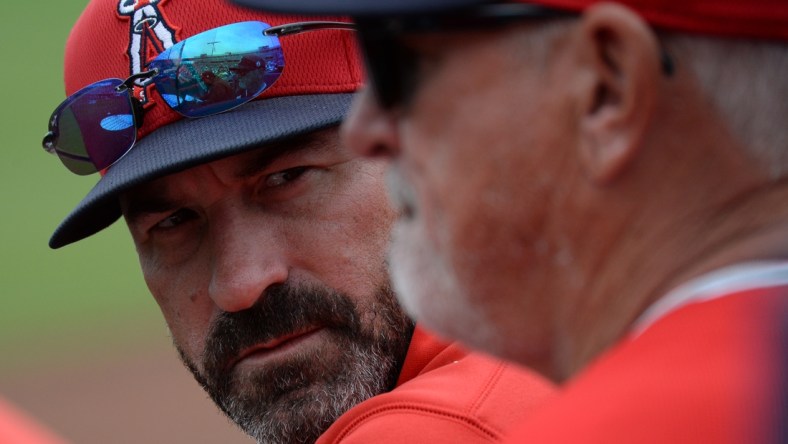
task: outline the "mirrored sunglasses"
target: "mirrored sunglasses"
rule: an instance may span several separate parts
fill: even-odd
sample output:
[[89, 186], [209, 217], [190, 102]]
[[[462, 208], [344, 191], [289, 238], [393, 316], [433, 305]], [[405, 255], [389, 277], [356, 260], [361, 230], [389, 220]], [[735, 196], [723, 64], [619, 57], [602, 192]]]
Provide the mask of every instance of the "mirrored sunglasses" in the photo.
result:
[[278, 37], [318, 29], [354, 29], [352, 24], [340, 22], [302, 22], [272, 27], [264, 22], [238, 22], [206, 31], [178, 42], [160, 54], [146, 66], [146, 71], [131, 76], [125, 80], [117, 78], [101, 80], [85, 87], [70, 96], [55, 109], [49, 120], [49, 130], [43, 140], [43, 147], [48, 153], [56, 154], [69, 170], [80, 175], [91, 174], [109, 167], [126, 154], [135, 145], [138, 129], [142, 126], [144, 114], [142, 103], [133, 95], [133, 86], [152, 83], [167, 106], [187, 118], [198, 118], [225, 112], [250, 101], [269, 88], [278, 80], [285, 68], [285, 58]]

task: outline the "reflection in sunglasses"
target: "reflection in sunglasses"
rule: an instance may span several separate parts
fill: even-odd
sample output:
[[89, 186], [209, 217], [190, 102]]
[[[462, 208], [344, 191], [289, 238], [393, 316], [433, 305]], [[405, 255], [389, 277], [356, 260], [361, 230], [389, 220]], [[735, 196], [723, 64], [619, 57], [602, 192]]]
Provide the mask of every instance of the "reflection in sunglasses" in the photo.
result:
[[147, 71], [134, 74], [126, 79], [106, 79], [87, 86], [67, 98], [53, 113], [49, 122], [49, 131], [44, 137], [43, 146], [46, 151], [57, 155], [68, 169], [79, 175], [91, 174], [110, 166], [128, 152], [136, 142], [137, 129], [141, 126], [144, 113], [143, 105], [132, 93], [135, 86], [147, 87], [152, 84], [163, 101], [172, 109], [186, 117], [199, 118], [231, 110], [255, 98], [279, 79], [285, 67], [285, 60], [279, 40], [279, 36], [320, 29], [352, 29], [353, 25], [340, 22], [303, 22], [274, 27], [262, 22], [239, 22], [203, 32], [176, 43], [161, 53], [147, 65]]

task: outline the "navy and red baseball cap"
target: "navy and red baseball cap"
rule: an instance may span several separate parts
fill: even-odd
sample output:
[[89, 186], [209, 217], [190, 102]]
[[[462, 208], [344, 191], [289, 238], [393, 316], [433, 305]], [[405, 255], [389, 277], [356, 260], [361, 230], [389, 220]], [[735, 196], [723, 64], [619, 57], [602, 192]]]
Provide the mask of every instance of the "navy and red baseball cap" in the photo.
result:
[[[615, 0], [640, 14], [646, 21], [657, 27], [693, 33], [781, 40], [788, 40], [788, 1], [784, 0]], [[489, 0], [397, 0], [391, 1], [369, 0], [232, 0], [236, 4], [273, 12], [308, 14], [336, 14], [362, 18], [395, 15], [427, 14], [449, 12], [484, 3], [496, 3]], [[533, 0], [513, 2], [538, 5], [576, 12], [601, 1], [597, 0]]]
[[[285, 62], [278, 80], [255, 99], [230, 111], [196, 119], [185, 118], [166, 105], [154, 86], [135, 92], [145, 100], [144, 122], [138, 130], [135, 144], [123, 157], [102, 172], [100, 180], [56, 229], [49, 242], [50, 247], [58, 248], [89, 236], [107, 227], [121, 217], [118, 195], [136, 185], [210, 161], [337, 125], [341, 122], [349, 108], [355, 91], [362, 85], [364, 71], [353, 33], [339, 30], [323, 30], [282, 37], [280, 41]], [[249, 21], [260, 21], [272, 26], [308, 20], [342, 20], [336, 17], [311, 17], [267, 14], [236, 6], [224, 0], [91, 0], [70, 32], [65, 51], [65, 93], [69, 96], [87, 85], [109, 78], [124, 79], [137, 71], [169, 46], [201, 32], [228, 24]]]

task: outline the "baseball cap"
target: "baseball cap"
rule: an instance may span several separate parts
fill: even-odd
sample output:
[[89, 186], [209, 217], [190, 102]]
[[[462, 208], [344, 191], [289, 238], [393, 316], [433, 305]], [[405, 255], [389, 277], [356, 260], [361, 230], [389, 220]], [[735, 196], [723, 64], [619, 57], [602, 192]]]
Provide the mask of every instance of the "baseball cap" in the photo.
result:
[[[135, 88], [135, 95], [145, 103], [144, 123], [138, 131], [136, 144], [128, 153], [103, 172], [98, 182], [56, 229], [49, 242], [50, 248], [58, 248], [92, 235], [114, 223], [121, 215], [118, 197], [122, 192], [145, 182], [210, 161], [340, 124], [350, 106], [354, 93], [362, 84], [363, 74], [360, 57], [352, 33], [336, 30], [322, 30], [280, 38], [286, 64], [279, 80], [254, 100], [231, 111], [197, 119], [184, 118], [165, 104], [155, 88]], [[124, 78], [144, 68], [145, 63], [173, 44], [201, 32], [228, 24], [246, 21], [260, 21], [273, 26], [317, 18], [267, 14], [238, 7], [224, 0], [91, 0], [73, 27], [66, 44], [64, 70], [66, 96], [70, 95], [87, 85], [108, 78]], [[324, 20], [340, 20], [334, 16]]]
[[[695, 33], [742, 37], [788, 40], [788, 1], [784, 0], [617, 0], [640, 14], [646, 21], [657, 27]], [[237, 4], [269, 11], [305, 14], [337, 14], [358, 17], [379, 17], [389, 15], [402, 15], [445, 12], [484, 3], [493, 3], [488, 0], [401, 0], [386, 2], [378, 0], [231, 0]], [[579, 12], [601, 0], [535, 0], [515, 2], [533, 4]]]

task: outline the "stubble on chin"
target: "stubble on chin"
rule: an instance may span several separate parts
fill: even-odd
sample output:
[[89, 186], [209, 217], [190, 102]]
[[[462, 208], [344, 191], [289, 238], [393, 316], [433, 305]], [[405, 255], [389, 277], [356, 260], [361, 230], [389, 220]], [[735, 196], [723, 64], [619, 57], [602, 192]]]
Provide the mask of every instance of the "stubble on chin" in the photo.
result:
[[[374, 327], [362, 324], [362, 317], [349, 297], [324, 289], [300, 289], [286, 288], [267, 297], [279, 300], [270, 307], [253, 307], [256, 313], [229, 314], [232, 319], [214, 331], [207, 343], [201, 371], [176, 343], [177, 348], [184, 363], [218, 406], [243, 430], [259, 442], [272, 443], [312, 443], [340, 416], [358, 403], [393, 388], [406, 353], [414, 325], [399, 307], [389, 287], [385, 285], [376, 296], [374, 319], [386, 319]], [[327, 344], [290, 353], [288, 357], [269, 366], [258, 366], [252, 369], [224, 368], [226, 357], [245, 344], [315, 324], [323, 326]]]

